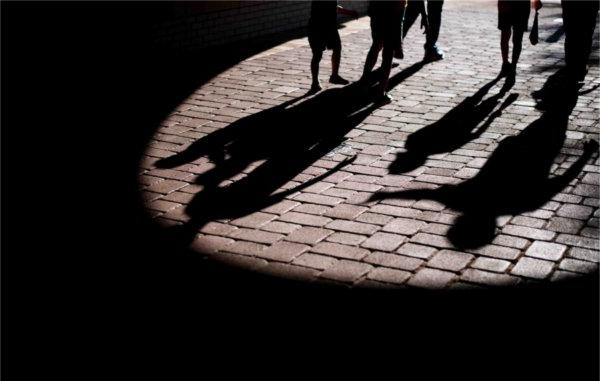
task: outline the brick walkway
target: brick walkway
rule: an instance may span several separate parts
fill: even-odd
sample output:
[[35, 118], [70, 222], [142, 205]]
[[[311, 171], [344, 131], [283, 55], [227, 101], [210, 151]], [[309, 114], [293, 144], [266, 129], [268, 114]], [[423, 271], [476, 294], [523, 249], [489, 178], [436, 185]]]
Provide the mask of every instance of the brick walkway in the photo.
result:
[[[403, 287], [454, 288], [548, 282], [597, 271], [600, 258], [598, 235], [598, 186], [600, 178], [598, 160], [589, 160], [574, 180], [527, 212], [498, 216], [494, 235], [479, 248], [458, 250], [451, 233], [462, 213], [459, 205], [426, 198], [386, 198], [369, 202], [372, 194], [413, 189], [434, 189], [463, 184], [490, 166], [501, 141], [510, 136], [522, 137], [544, 120], [531, 93], [542, 88], [550, 76], [562, 66], [564, 37], [559, 33], [561, 6], [549, 3], [541, 12], [539, 45], [532, 46], [525, 36], [516, 84], [507, 94], [494, 98], [504, 81], [493, 85], [462, 123], [487, 104], [497, 110], [506, 102], [501, 114], [489, 111], [472, 126], [490, 121], [488, 128], [479, 135], [446, 149], [432, 150], [417, 167], [390, 173], [399, 154], [406, 152], [405, 141], [424, 128], [433, 131], [470, 97], [496, 77], [499, 69], [499, 35], [495, 3], [446, 2], [439, 44], [447, 51], [446, 59], [397, 76], [399, 84], [392, 89], [393, 103], [376, 109], [344, 135], [348, 139], [296, 171], [276, 192], [292, 189], [281, 201], [261, 203], [248, 188], [248, 208], [240, 207], [240, 215], [209, 219], [200, 224], [193, 246], [203, 255], [260, 272], [301, 280], [371, 287]], [[141, 189], [152, 217], [168, 226], [189, 221], [185, 206], [208, 193], [196, 182], [198, 175], [216, 172], [222, 164], [204, 156], [170, 169], [156, 169], [155, 161], [183, 151], [193, 142], [227, 128], [229, 124], [303, 95], [310, 87], [310, 51], [306, 38], [288, 42], [237, 64], [198, 89], [165, 120], [151, 142], [142, 164]], [[565, 135], [559, 143], [550, 175], [560, 175], [583, 155], [583, 143], [598, 134], [598, 89], [579, 96]], [[369, 18], [348, 22], [340, 31], [343, 43], [342, 77], [358, 80], [370, 42]], [[257, 150], [285, 151], [287, 141], [302, 137], [303, 131], [282, 126], [276, 136], [260, 136], [270, 129], [255, 129], [250, 141], [257, 142]], [[405, 42], [405, 58], [391, 73], [396, 75], [421, 60], [424, 37], [415, 24]], [[220, 183], [220, 187], [251, 179], [267, 166], [278, 167], [258, 154]], [[243, 189], [228, 200], [225, 192], [220, 199], [223, 204], [240, 205], [246, 202]], [[321, 77], [325, 88], [336, 88], [325, 81], [330, 71], [328, 53], [321, 64]], [[600, 69], [594, 65], [588, 74], [586, 89], [600, 82]], [[355, 154], [355, 161], [337, 169], [336, 165]], [[513, 161], [515, 176], [522, 181], [519, 162]], [[456, 136], [448, 132], [444, 138], [432, 136], [431, 142]], [[501, 204], [501, 200], [487, 200], [487, 204]], [[551, 144], [551, 137], [537, 144]], [[594, 58], [599, 54], [595, 43]]]

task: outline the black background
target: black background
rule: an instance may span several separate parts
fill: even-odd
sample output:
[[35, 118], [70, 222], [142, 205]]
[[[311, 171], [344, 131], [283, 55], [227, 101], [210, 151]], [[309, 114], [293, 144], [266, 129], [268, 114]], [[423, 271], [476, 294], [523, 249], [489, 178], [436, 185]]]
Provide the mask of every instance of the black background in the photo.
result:
[[400, 292], [326, 289], [262, 276], [202, 262], [197, 256], [164, 240], [161, 233], [146, 218], [137, 192], [136, 175], [141, 153], [160, 122], [188, 93], [225, 68], [268, 45], [248, 44], [233, 56], [222, 49], [193, 56], [177, 56], [156, 49], [151, 42], [151, 26], [172, 16], [172, 6], [164, 3], [60, 3], [2, 2], [2, 367], [7, 379], [30, 379], [32, 373], [69, 379], [87, 379], [91, 375], [176, 378], [175, 373], [190, 371], [200, 377], [210, 370], [266, 373], [280, 365], [293, 373], [318, 365], [328, 365], [341, 374], [366, 364], [369, 376], [386, 367], [400, 377], [411, 373], [427, 379], [432, 371], [449, 377], [486, 379], [497, 374], [517, 378], [597, 379], [598, 337], [598, 276], [541, 288], [451, 293], [418, 291]]

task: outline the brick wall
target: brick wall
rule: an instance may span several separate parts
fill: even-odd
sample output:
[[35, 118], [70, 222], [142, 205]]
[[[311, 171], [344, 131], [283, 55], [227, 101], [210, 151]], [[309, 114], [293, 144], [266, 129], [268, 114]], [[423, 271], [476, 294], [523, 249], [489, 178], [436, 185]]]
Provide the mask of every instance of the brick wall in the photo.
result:
[[[310, 15], [311, 1], [209, 1], [205, 2], [175, 2], [167, 20], [155, 24], [153, 40], [158, 46], [172, 50], [188, 52], [205, 48], [234, 43], [240, 43], [247, 40], [283, 32], [296, 31], [300, 33], [304, 32]], [[366, 14], [368, 1], [339, 1], [340, 5], [346, 8], [356, 10], [362, 15]], [[341, 16], [337, 20], [344, 22], [345, 18]]]

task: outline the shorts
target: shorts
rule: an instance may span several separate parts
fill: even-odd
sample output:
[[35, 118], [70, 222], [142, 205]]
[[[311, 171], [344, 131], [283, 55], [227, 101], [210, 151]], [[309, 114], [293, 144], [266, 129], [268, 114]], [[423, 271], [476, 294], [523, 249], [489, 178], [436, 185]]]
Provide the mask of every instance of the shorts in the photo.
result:
[[401, 44], [402, 38], [402, 20], [394, 20], [391, 22], [388, 20], [379, 20], [376, 18], [371, 17], [371, 29], [372, 39], [374, 43], [383, 43], [384, 46], [390, 46], [396, 48]]
[[337, 28], [324, 28], [314, 27], [309, 25], [308, 35], [308, 39], [310, 47], [313, 52], [322, 52], [327, 49], [332, 50], [341, 49], [341, 40]]
[[505, 30], [512, 28], [515, 30], [524, 32], [528, 30], [528, 22], [531, 8], [531, 4], [529, 0], [498, 0], [498, 29]]

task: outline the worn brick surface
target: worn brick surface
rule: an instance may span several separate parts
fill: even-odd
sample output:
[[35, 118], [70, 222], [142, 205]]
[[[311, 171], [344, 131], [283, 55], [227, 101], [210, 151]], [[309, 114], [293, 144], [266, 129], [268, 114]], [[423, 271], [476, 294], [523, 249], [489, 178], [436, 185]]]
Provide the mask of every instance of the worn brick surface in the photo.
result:
[[[243, 213], [226, 213], [207, 220], [198, 229], [192, 248], [220, 261], [281, 277], [357, 287], [414, 287], [458, 289], [485, 286], [504, 286], [564, 280], [597, 271], [600, 260], [599, 220], [600, 166], [595, 156], [565, 188], [520, 214], [498, 216], [493, 237], [478, 248], [460, 249], [450, 235], [462, 212], [449, 206], [450, 202], [422, 197], [369, 200], [374, 193], [409, 190], [438, 189], [461, 184], [478, 175], [504, 139], [517, 136], [542, 115], [531, 95], [563, 64], [563, 36], [554, 44], [542, 42], [555, 31], [549, 27], [561, 13], [559, 3], [546, 3], [540, 14], [540, 45], [524, 44], [515, 85], [510, 91], [520, 97], [497, 115], [481, 135], [457, 145], [446, 152], [436, 152], [403, 173], [389, 166], [409, 148], [406, 144], [413, 134], [438, 122], [497, 75], [500, 67], [496, 1], [478, 2], [445, 2], [439, 44], [448, 51], [444, 60], [426, 64], [389, 90], [395, 101], [375, 109], [345, 135], [345, 140], [288, 177], [272, 194], [290, 189], [285, 198], [263, 203], [263, 198]], [[310, 88], [310, 50], [306, 36], [276, 46], [223, 71], [194, 91], [163, 121], [140, 161], [139, 188], [149, 216], [165, 227], [189, 222], [187, 205], [205, 192], [202, 177], [219, 170], [221, 164], [208, 154], [169, 169], [156, 168], [156, 159], [171, 157], [199, 139], [213, 135], [239, 120], [291, 100], [297, 100], [288, 110], [312, 97], [298, 100]], [[584, 141], [598, 135], [598, 90], [579, 96], [549, 177], [561, 175], [581, 156]], [[268, 152], [274, 139], [279, 151], [286, 151], [286, 140], [302, 136], [302, 132], [288, 129], [285, 119], [281, 125], [285, 133], [274, 138], [259, 135], [270, 125], [248, 126], [259, 146], [242, 148], [255, 154], [243, 169], [220, 180], [219, 187], [223, 189], [251, 178], [263, 164], [272, 164]], [[340, 28], [343, 44], [341, 75], [355, 82], [360, 76], [371, 38], [368, 17], [363, 17]], [[424, 35], [411, 32], [405, 41], [405, 57], [392, 72], [392, 77], [422, 59]], [[325, 81], [332, 65], [326, 56], [320, 63], [324, 89], [340, 88]], [[600, 67], [591, 65], [584, 88], [600, 83]], [[336, 171], [328, 172], [351, 155], [357, 155], [354, 162]], [[249, 188], [237, 195], [236, 204], [254, 196]], [[502, 80], [484, 95], [484, 100], [498, 93]], [[294, 188], [323, 175], [301, 190]], [[591, 54], [598, 59], [597, 41]], [[211, 148], [217, 150], [222, 148], [217, 141]], [[243, 145], [245, 138], [240, 138], [235, 144]], [[219, 205], [205, 205], [217, 210]]]

